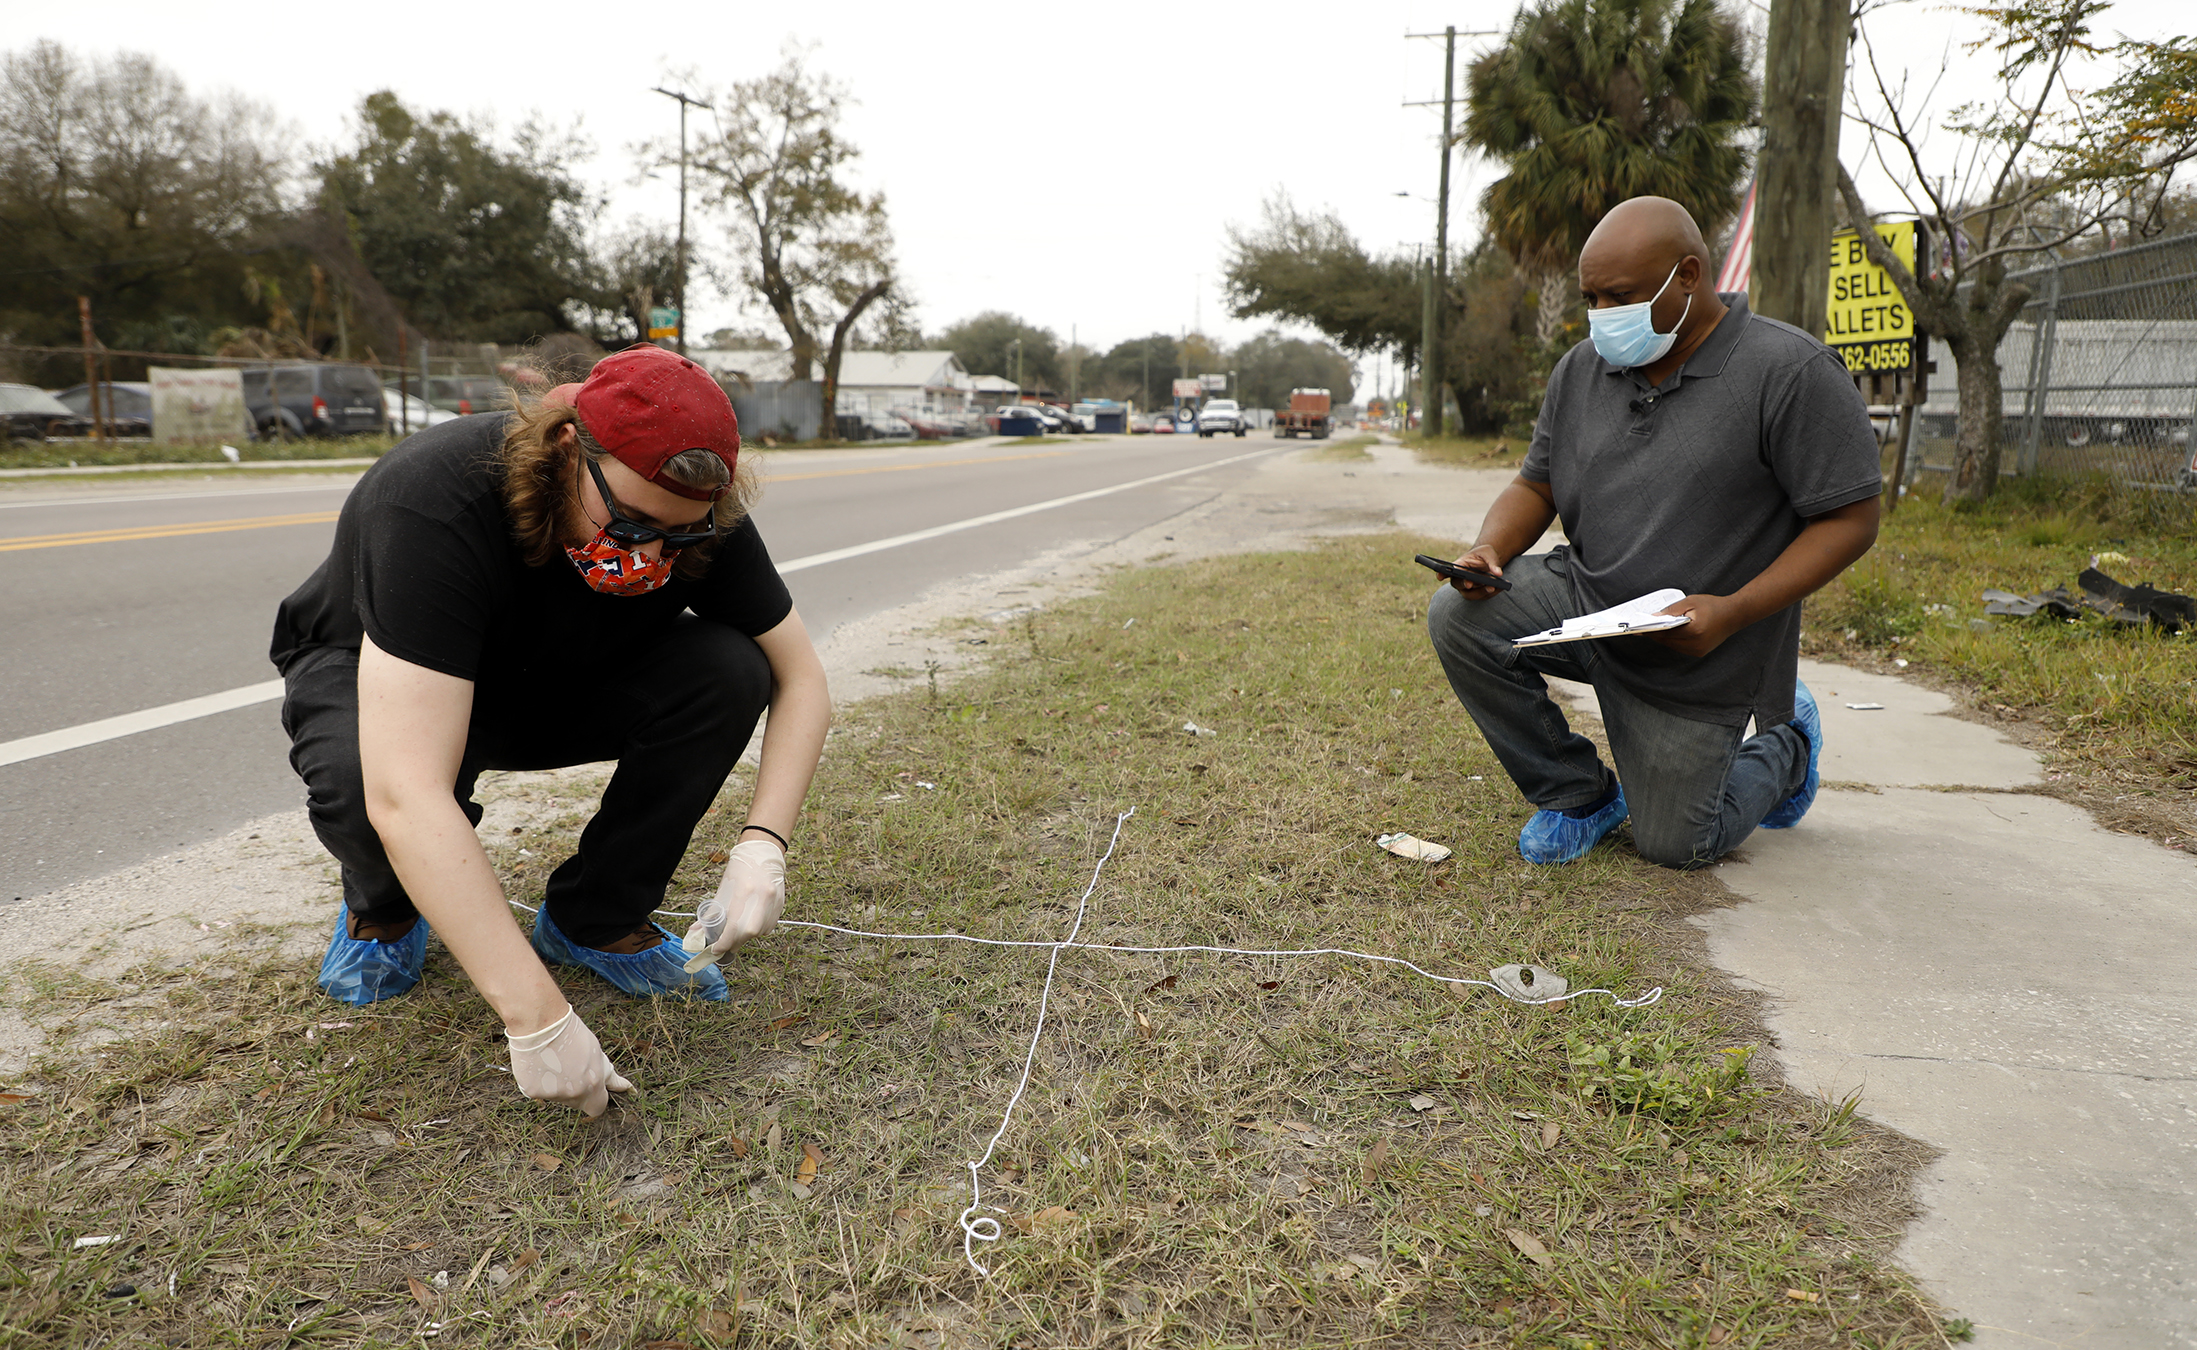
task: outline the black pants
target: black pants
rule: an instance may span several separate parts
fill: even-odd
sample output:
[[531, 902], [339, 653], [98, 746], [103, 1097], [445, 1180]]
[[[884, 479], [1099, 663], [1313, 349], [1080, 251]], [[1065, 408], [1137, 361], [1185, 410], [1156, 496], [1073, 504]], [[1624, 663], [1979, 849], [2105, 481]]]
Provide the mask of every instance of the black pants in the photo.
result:
[[[606, 944], [637, 930], [658, 906], [698, 824], [741, 755], [774, 689], [769, 662], [752, 638], [719, 624], [683, 615], [653, 648], [608, 659], [576, 653], [568, 676], [551, 687], [476, 683], [469, 735], [453, 791], [466, 816], [477, 825], [483, 812], [471, 795], [484, 770], [537, 770], [610, 760], [618, 761], [599, 810], [583, 831], [577, 852], [558, 866], [547, 883], [545, 905], [564, 934], [581, 945]], [[363, 921], [398, 923], [416, 914], [368, 817], [360, 767], [356, 651], [330, 648], [299, 657], [287, 672], [282, 724], [292, 741], [291, 764], [307, 785], [309, 817], [321, 842], [341, 865], [345, 905]]]

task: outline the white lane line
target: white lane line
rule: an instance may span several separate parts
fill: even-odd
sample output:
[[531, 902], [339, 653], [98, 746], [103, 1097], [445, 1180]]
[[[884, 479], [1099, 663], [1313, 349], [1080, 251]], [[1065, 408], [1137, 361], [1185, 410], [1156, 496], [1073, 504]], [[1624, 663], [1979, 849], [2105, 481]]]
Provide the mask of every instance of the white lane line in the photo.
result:
[[830, 551], [808, 555], [776, 564], [781, 575], [858, 557], [1113, 494], [1228, 465], [1275, 452], [1277, 447], [1251, 452], [1114, 485], [1039, 502]]
[[124, 495], [83, 495], [72, 497], [50, 497], [19, 501], [0, 501], [0, 510], [52, 506], [69, 506], [192, 500], [231, 497], [286, 494], [340, 490], [348, 492], [354, 485], [351, 481], [295, 486], [231, 489], [205, 491]]
[[285, 684], [280, 678], [218, 693], [201, 696], [41, 734], [0, 743], [0, 767], [281, 698]]
[[[0, 742], [0, 767], [282, 698], [285, 682], [276, 679], [6, 742]], [[1198, 473], [1275, 452], [1268, 448], [1122, 483], [778, 563], [778, 572], [792, 572], [865, 555]]]

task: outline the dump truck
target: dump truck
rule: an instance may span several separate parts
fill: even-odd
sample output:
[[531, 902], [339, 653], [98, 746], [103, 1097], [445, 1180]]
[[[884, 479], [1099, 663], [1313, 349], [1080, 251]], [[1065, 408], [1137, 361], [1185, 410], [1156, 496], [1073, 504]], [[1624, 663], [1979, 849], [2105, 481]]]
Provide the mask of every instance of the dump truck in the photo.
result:
[[1331, 401], [1330, 391], [1323, 389], [1292, 389], [1288, 408], [1276, 414], [1273, 426], [1276, 437], [1307, 436], [1313, 438], [1328, 438], [1332, 432]]

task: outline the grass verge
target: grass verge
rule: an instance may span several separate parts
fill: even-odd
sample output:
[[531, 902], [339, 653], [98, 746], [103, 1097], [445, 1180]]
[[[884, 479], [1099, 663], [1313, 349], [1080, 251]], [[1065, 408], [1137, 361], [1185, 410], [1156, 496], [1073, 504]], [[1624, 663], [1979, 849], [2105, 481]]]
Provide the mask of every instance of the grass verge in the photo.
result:
[[1500, 437], [1447, 436], [1438, 438], [1414, 434], [1404, 437], [1403, 441], [1421, 462], [1449, 467], [1472, 468], [1514, 468], [1523, 462], [1527, 445], [1523, 442]]
[[1897, 661], [1963, 688], [1984, 714], [2026, 723], [2059, 771], [2088, 781], [2090, 794], [2157, 802], [2156, 820], [2132, 822], [2150, 834], [2187, 839], [2192, 823], [2188, 793], [2197, 786], [2197, 699], [2192, 698], [2191, 671], [2197, 668], [2197, 632], [2171, 636], [2155, 628], [2126, 626], [2095, 615], [2072, 620], [1985, 617], [1980, 592], [1990, 586], [2026, 595], [2064, 584], [2071, 590], [2093, 554], [2108, 554], [2102, 569], [2125, 582], [2149, 581], [2166, 590], [2197, 593], [2197, 504], [2185, 498], [2118, 493], [2103, 484], [2047, 480], [2009, 485], [1990, 503], [1955, 508], [1911, 498], [1887, 519], [1873, 552], [1808, 603], [1805, 646], [1811, 655], [1881, 666]]
[[[702, 1009], [628, 1001], [575, 976], [567, 990], [640, 1090], [593, 1126], [513, 1094], [495, 1022], [437, 945], [419, 990], [362, 1012], [320, 998], [308, 963], [259, 963], [102, 985], [48, 971], [18, 975], [4, 996], [59, 1037], [32, 1090], [0, 1107], [0, 1322], [26, 1345], [400, 1344], [609, 1346], [882, 1345], [1917, 1346], [1942, 1344], [1941, 1326], [1886, 1259], [1904, 1224], [1919, 1147], [1761, 1078], [1753, 1008], [1710, 973], [1686, 916], [1720, 900], [1713, 882], [1647, 867], [1619, 846], [1566, 869], [1530, 869], [1512, 847], [1525, 810], [1443, 685], [1422, 633], [1426, 581], [1398, 558], [1451, 543], [1396, 537], [1122, 574], [1101, 596], [990, 628], [988, 671], [846, 711], [796, 843], [792, 916], [876, 928], [1041, 939], [1061, 934], [1119, 810], [1137, 807], [1083, 931], [1098, 942], [1357, 947], [1476, 977], [1509, 960], [1536, 960], [1583, 986], [1669, 990], [1661, 1004], [1626, 1012], [1596, 998], [1532, 1009], [1337, 958], [1130, 957], [1068, 952], [1027, 1096], [985, 1180], [1007, 1231], [980, 1280], [961, 1258], [966, 1168], [999, 1122], [1032, 1029], [1045, 954], [780, 932], [729, 963], [734, 1002]], [[511, 893], [531, 899], [584, 818], [576, 810], [493, 848]], [[737, 781], [690, 851], [672, 902], [700, 895], [740, 820]], [[1453, 845], [1455, 858], [1431, 867], [1379, 852], [1370, 836], [1399, 828]], [[128, 1033], [93, 1047], [102, 1020]]]
[[[179, 463], [228, 463], [218, 444], [141, 441], [98, 442], [89, 439], [40, 442], [9, 441], [0, 445], [0, 469]], [[401, 435], [363, 435], [342, 437], [260, 441], [241, 437], [231, 443], [243, 462], [377, 457], [404, 439]]]
[[1369, 447], [1379, 443], [1380, 439], [1377, 435], [1354, 435], [1347, 437], [1315, 442], [1306, 450], [1307, 457], [1314, 460], [1336, 462], [1371, 462]]

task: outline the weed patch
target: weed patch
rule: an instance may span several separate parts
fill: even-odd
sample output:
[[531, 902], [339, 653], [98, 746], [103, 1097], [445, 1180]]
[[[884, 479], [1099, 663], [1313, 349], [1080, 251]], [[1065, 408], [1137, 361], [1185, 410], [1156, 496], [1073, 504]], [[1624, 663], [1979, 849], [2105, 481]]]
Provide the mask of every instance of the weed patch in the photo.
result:
[[[1120, 809], [1136, 806], [1082, 934], [1116, 944], [1358, 948], [1465, 975], [1531, 959], [1582, 985], [1669, 990], [1658, 1005], [1625, 1011], [1594, 998], [1534, 1009], [1344, 960], [1066, 954], [1029, 1092], [984, 1182], [1006, 1228], [983, 1281], [965, 1264], [955, 1215], [1023, 1061], [1047, 954], [780, 931], [728, 963], [733, 1002], [692, 1008], [631, 1001], [568, 971], [566, 990], [639, 1090], [594, 1125], [516, 1097], [494, 1019], [436, 944], [418, 990], [363, 1011], [325, 1001], [304, 964], [137, 976], [105, 989], [46, 975], [6, 991], [32, 1017], [128, 1027], [96, 1052], [57, 1050], [0, 1114], [0, 1324], [27, 1345], [401, 1344], [433, 1331], [439, 1345], [1339, 1345], [1939, 1345], [1938, 1325], [1887, 1258], [1906, 1221], [1919, 1147], [1750, 1072], [1740, 1052], [1764, 1039], [1747, 1003], [1709, 970], [1685, 916], [1718, 901], [1711, 881], [1645, 866], [1620, 846], [1559, 870], [1525, 866], [1513, 846], [1526, 810], [1445, 688], [1423, 633], [1428, 581], [1403, 558], [1455, 544], [1396, 536], [1121, 574], [1102, 594], [993, 628], [988, 670], [845, 710], [794, 846], [792, 917], [873, 929], [1045, 940], [1061, 935]], [[578, 810], [491, 845], [509, 892], [532, 903], [582, 822]], [[709, 891], [747, 793], [735, 782], [674, 882], [674, 908]], [[1399, 828], [1454, 847], [1433, 867], [1384, 854], [1370, 839]]]

